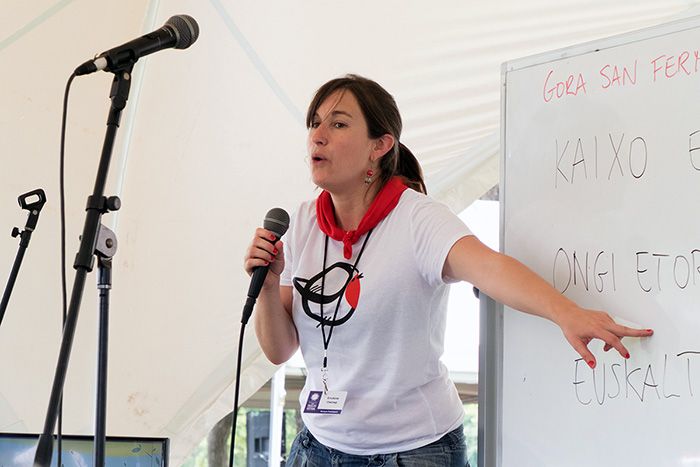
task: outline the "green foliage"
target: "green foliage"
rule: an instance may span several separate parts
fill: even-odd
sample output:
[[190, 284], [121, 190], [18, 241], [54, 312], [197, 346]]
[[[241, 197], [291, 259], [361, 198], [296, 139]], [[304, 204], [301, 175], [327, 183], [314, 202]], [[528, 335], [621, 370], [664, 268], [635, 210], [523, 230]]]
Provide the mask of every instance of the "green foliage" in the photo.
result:
[[[259, 409], [253, 409], [241, 408], [238, 413], [236, 425], [236, 436], [234, 460], [234, 467], [246, 467], [247, 447], [247, 413], [250, 411], [259, 411]], [[207, 449], [207, 439], [205, 438], [195, 450], [191, 456], [181, 465], [184, 467], [209, 467], [209, 463]], [[286, 446], [286, 456], [298, 431], [296, 421], [298, 415], [296, 410], [285, 410], [286, 424], [285, 440]], [[227, 442], [227, 457], [230, 450], [230, 435]]]
[[208, 467], [207, 450], [207, 444], [206, 437], [195, 450], [189, 458], [183, 463], [183, 467]]
[[478, 430], [478, 404], [474, 403], [464, 404], [465, 418], [463, 424], [466, 440], [469, 464], [472, 466], [477, 466]]
[[[236, 437], [234, 459], [234, 467], [246, 467], [247, 446], [246, 441], [247, 420], [246, 413], [252, 409], [241, 408], [237, 416], [236, 427]], [[206, 436], [193, 453], [182, 465], [182, 467], [209, 467], [208, 450], [207, 452], [208, 444]], [[230, 451], [230, 434], [226, 446], [226, 459]], [[228, 459], [226, 464], [228, 467]]]

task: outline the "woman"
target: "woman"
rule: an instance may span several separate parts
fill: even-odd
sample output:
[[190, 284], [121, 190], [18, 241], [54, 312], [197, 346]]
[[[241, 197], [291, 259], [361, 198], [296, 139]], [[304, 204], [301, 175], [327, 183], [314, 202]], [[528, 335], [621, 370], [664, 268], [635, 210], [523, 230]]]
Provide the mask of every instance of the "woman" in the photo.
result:
[[492, 250], [482, 244], [448, 208], [426, 196], [418, 160], [399, 141], [402, 123], [394, 98], [373, 81], [352, 75], [329, 81], [318, 90], [307, 112], [308, 141], [312, 181], [323, 190], [318, 199], [303, 203], [294, 214], [284, 244], [263, 228], [258, 230], [244, 258], [245, 268], [249, 275], [256, 266], [270, 265], [257, 307], [254, 324], [260, 345], [271, 363], [284, 363], [300, 346], [309, 372], [300, 400], [306, 427], [294, 442], [287, 465], [325, 466], [340, 458], [340, 465], [370, 465], [373, 460], [404, 466], [467, 466], [462, 424], [463, 409], [456, 390], [440, 360], [443, 349], [448, 283], [466, 280], [496, 300], [524, 312], [547, 318], [559, 325], [567, 340], [592, 368], [596, 361], [586, 345], [596, 337], [628, 359], [622, 336], [651, 336], [651, 330], [636, 330], [618, 325], [604, 312], [581, 309], [516, 260]]

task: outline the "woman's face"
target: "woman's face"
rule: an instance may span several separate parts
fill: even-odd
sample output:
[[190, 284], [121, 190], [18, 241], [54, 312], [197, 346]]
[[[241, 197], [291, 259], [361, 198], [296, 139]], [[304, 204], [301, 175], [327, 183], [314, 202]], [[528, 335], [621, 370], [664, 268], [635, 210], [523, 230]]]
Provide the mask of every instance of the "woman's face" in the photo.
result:
[[367, 171], [372, 166], [372, 161], [378, 157], [376, 148], [378, 140], [369, 138], [367, 124], [355, 96], [349, 91], [339, 90], [332, 94], [322, 102], [312, 120], [307, 139], [307, 148], [311, 161], [312, 180], [318, 186], [334, 194], [367, 188], [363, 182]]

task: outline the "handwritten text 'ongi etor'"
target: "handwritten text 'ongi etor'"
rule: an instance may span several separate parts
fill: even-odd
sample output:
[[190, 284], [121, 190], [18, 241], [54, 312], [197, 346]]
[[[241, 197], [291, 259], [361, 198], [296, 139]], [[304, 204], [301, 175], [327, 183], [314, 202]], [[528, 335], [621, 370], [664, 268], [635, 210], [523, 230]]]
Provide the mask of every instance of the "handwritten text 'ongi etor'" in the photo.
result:
[[619, 263], [620, 255], [604, 250], [590, 252], [559, 248], [553, 258], [552, 285], [562, 293], [574, 288], [587, 292], [609, 293], [607, 292], [617, 292], [619, 269], [624, 269], [624, 276], [635, 275], [639, 290], [645, 293], [668, 291], [696, 290], [700, 283], [700, 249], [696, 248], [684, 253], [640, 251], [634, 252], [634, 260], [625, 262], [622, 268]]

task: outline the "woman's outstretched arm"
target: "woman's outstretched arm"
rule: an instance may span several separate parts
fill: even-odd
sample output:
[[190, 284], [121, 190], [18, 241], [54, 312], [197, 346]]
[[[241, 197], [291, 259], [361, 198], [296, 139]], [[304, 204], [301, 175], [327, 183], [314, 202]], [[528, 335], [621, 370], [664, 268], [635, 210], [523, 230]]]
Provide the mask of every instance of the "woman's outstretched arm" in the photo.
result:
[[497, 301], [517, 310], [548, 319], [558, 325], [569, 343], [592, 368], [597, 362], [587, 346], [594, 339], [599, 339], [605, 342], [605, 351], [614, 348], [625, 358], [629, 358], [629, 352], [620, 340], [624, 337], [648, 337], [654, 333], [650, 330], [641, 330], [619, 325], [605, 312], [581, 308], [524, 265], [513, 258], [490, 249], [474, 236], [467, 236], [457, 241], [448, 254], [443, 270], [443, 276], [469, 282]]

